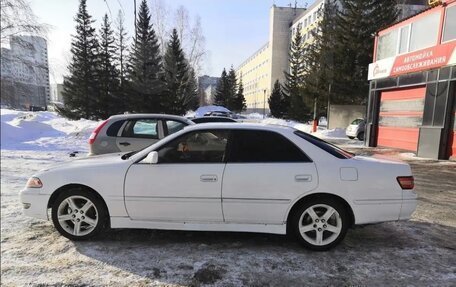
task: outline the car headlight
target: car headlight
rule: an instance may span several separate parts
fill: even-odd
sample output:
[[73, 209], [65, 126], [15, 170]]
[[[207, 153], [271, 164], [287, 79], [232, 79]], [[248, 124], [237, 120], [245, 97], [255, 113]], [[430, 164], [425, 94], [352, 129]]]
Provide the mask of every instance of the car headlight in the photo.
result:
[[41, 188], [43, 186], [42, 182], [39, 178], [35, 177], [30, 177], [32, 178], [29, 178], [26, 184], [26, 187], [29, 188]]

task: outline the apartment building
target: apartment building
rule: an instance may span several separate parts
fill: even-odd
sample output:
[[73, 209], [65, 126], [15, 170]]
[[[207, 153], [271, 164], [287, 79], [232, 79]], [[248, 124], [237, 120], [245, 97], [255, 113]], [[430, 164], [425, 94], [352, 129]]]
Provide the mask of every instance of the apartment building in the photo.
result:
[[45, 109], [51, 100], [50, 95], [49, 72], [47, 42], [44, 38], [37, 36], [28, 36], [20, 35], [11, 37], [9, 43], [9, 48], [2, 47], [1, 52], [1, 104], [20, 109]]

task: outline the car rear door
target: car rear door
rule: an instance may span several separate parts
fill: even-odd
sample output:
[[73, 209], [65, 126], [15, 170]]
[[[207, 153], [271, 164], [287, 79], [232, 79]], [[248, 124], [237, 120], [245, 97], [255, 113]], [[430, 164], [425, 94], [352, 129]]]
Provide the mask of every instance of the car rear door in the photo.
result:
[[316, 188], [318, 184], [318, 177], [315, 164], [297, 146], [282, 135], [273, 131], [251, 130], [234, 130], [232, 136], [229, 155], [223, 178], [222, 195], [223, 214], [226, 222], [239, 223], [282, 224], [290, 204], [299, 196]]
[[187, 133], [168, 143], [158, 149], [158, 164], [148, 164], [140, 162], [133, 164], [127, 172], [125, 183], [125, 203], [129, 216], [135, 220], [186, 222], [223, 222], [221, 199], [222, 178], [225, 165], [225, 155], [229, 131], [215, 131], [205, 130]]
[[120, 131], [116, 140], [116, 144], [119, 149], [123, 152], [133, 151], [140, 150], [156, 142], [160, 139], [164, 137], [164, 134], [161, 120], [156, 118], [139, 118], [135, 119], [131, 119], [126, 121]]

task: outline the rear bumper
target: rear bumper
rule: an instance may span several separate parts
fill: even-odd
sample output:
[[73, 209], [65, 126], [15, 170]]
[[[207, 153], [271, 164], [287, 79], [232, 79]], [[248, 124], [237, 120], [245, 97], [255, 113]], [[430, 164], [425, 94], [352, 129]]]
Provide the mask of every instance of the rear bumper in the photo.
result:
[[39, 190], [33, 189], [25, 189], [20, 192], [20, 200], [22, 204], [24, 214], [28, 216], [37, 218], [45, 220], [48, 220], [47, 205], [49, 201], [50, 195], [39, 194]]
[[418, 197], [416, 193], [412, 191], [404, 190], [403, 193], [403, 197], [400, 215], [398, 220], [405, 220], [410, 219], [413, 213], [416, 209], [418, 201], [417, 199]]

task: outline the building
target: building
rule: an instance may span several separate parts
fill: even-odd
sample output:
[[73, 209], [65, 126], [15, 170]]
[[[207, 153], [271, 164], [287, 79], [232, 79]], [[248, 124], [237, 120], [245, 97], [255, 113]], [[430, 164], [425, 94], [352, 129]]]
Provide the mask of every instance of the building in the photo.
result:
[[[322, 16], [322, 9], [324, 8], [325, 0], [316, 0], [307, 8], [279, 7], [273, 5], [270, 10], [270, 14], [269, 41], [244, 61], [236, 70], [237, 78], [242, 78], [247, 107], [248, 112], [262, 112], [269, 110], [267, 100], [277, 79], [281, 82], [285, 81], [284, 72], [289, 70], [288, 56], [289, 52], [289, 47], [296, 32], [300, 30], [303, 37], [303, 45], [308, 45], [312, 42], [313, 38], [312, 34], [317, 28]], [[400, 13], [400, 18], [405, 18], [425, 8], [425, 0], [398, 0], [398, 6]]]
[[51, 102], [56, 103], [64, 104], [63, 94], [62, 93], [64, 89], [64, 85], [62, 84], [55, 84], [51, 85]]
[[214, 98], [214, 97], [217, 85], [220, 78], [218, 77], [212, 77], [205, 75], [198, 78], [198, 82], [200, 98], [200, 106], [209, 105], [213, 104]]
[[262, 112], [266, 109], [269, 110], [267, 99], [272, 90], [275, 81], [278, 80], [282, 82], [284, 79], [284, 71], [288, 70], [288, 49], [291, 42], [290, 25], [295, 18], [307, 10], [303, 8], [279, 7], [273, 5], [270, 10], [270, 16], [269, 41], [265, 44], [239, 66], [236, 70], [236, 75], [238, 79], [242, 79], [244, 87], [244, 94], [248, 112]]
[[456, 157], [455, 116], [456, 94], [456, 0], [434, 1], [436, 6], [379, 31], [375, 39], [374, 62], [369, 67], [370, 92], [369, 96], [366, 135], [367, 145], [372, 146], [382, 146], [398, 148], [415, 152], [422, 157], [444, 159], [451, 157]]
[[47, 43], [44, 38], [36, 36], [12, 36], [9, 41], [10, 48], [1, 48], [1, 100], [2, 104], [13, 108], [24, 109], [46, 109], [47, 105], [50, 101], [49, 69], [48, 58]]

